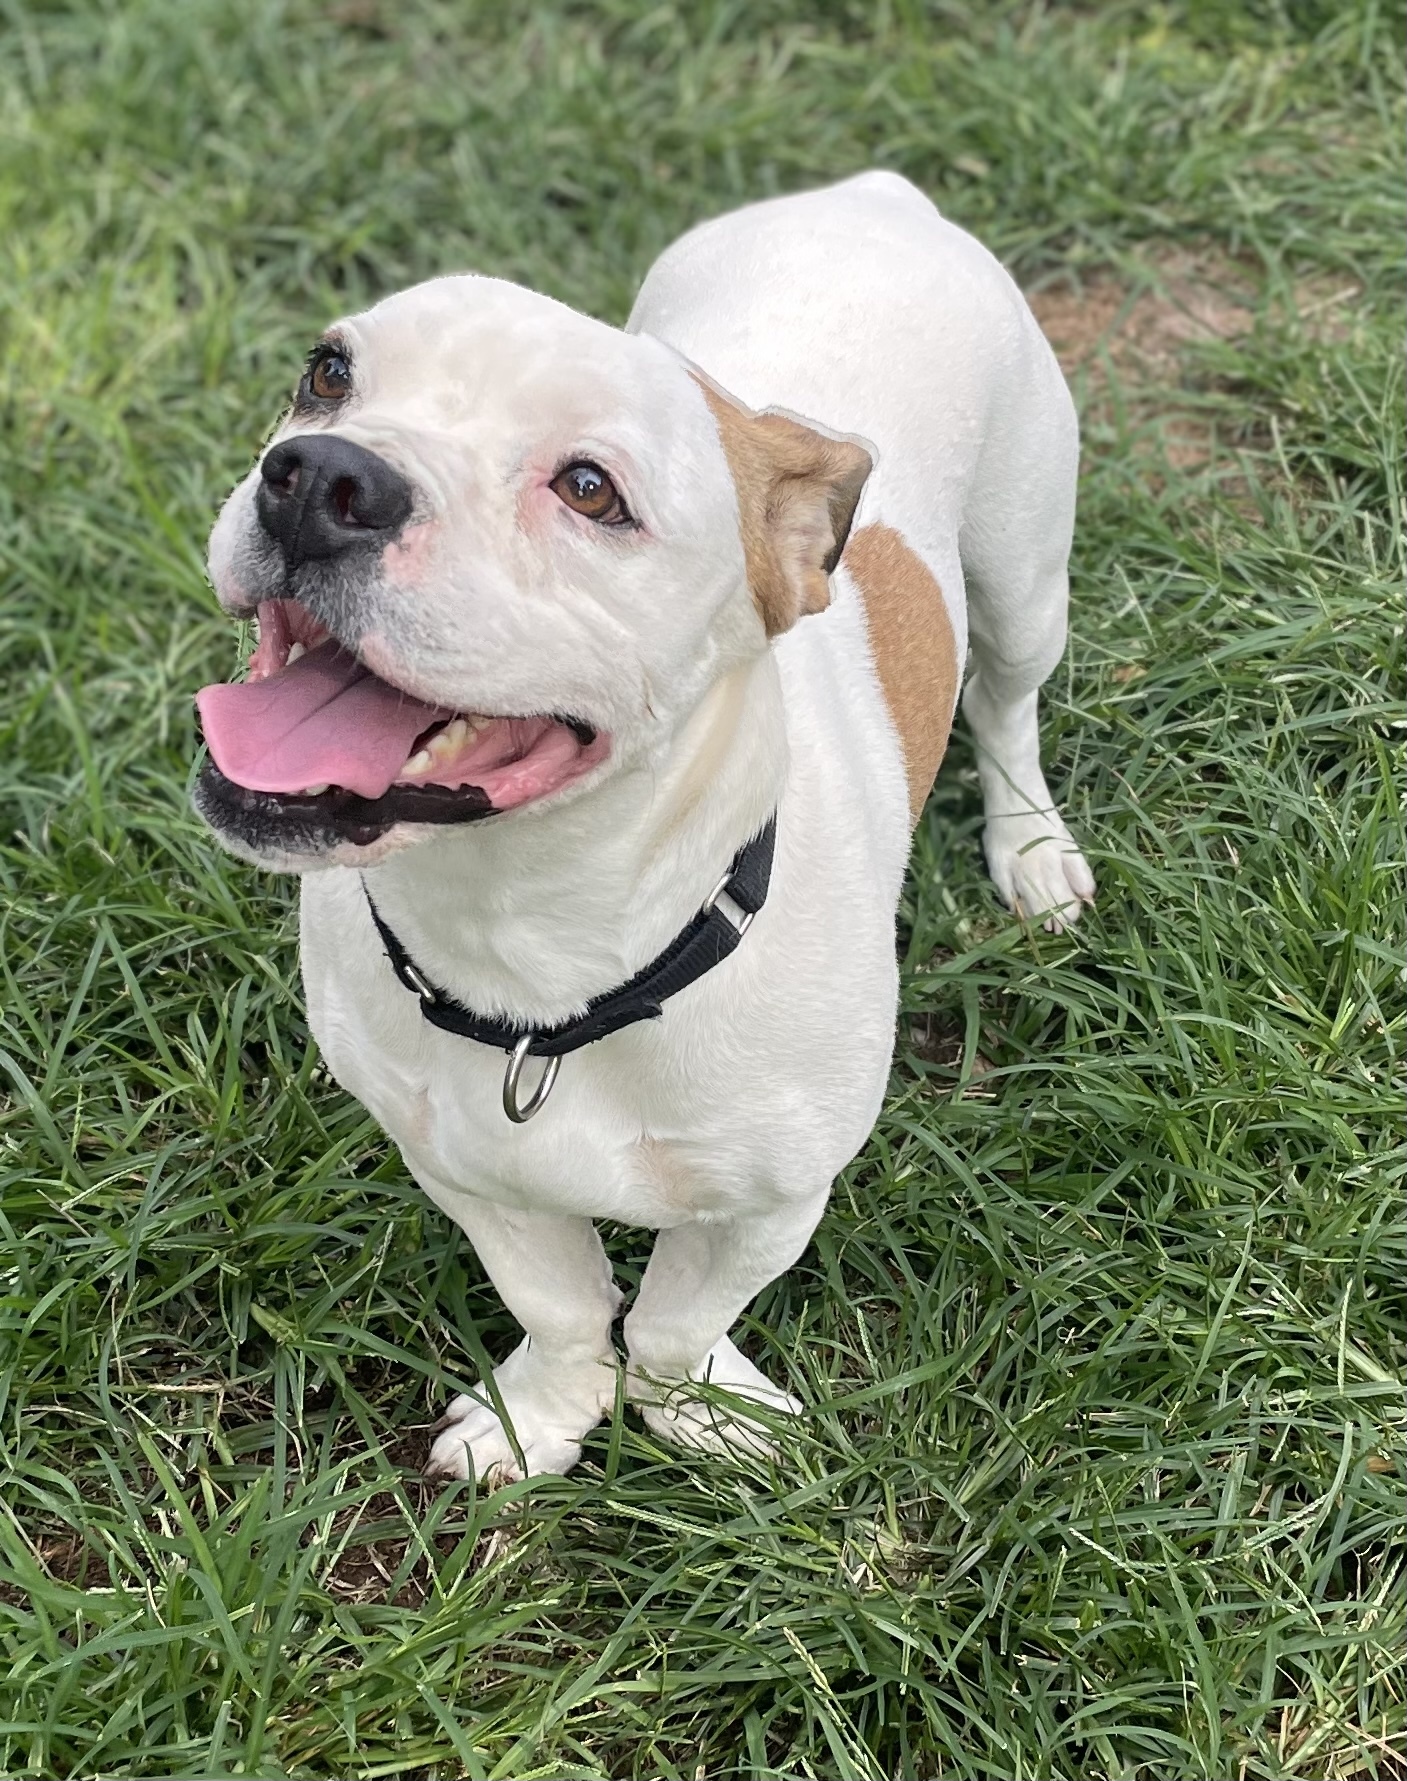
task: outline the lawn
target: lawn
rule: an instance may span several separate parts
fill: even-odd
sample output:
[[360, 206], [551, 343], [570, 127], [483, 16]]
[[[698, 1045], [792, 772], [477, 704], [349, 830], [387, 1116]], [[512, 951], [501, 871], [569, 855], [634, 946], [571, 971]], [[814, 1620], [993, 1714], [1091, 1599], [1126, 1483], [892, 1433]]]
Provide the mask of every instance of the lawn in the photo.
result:
[[[1403, 1540], [1401, 657], [1403, 122], [1400, 9], [1363, 0], [1187, 0], [1085, 7], [934, 0], [503, 4], [503, 0], [0, 0], [0, 823], [4, 1108], [0, 1116], [0, 1772], [9, 1777], [377, 1777], [1157, 1781], [1406, 1776]], [[618, 1413], [570, 1479], [431, 1492], [417, 1476], [438, 1407], [516, 1338], [472, 1254], [311, 1052], [297, 988], [292, 888], [221, 856], [189, 811], [195, 687], [230, 672], [237, 646], [202, 577], [203, 539], [326, 319], [420, 276], [471, 267], [521, 280], [617, 322], [652, 255], [697, 217], [878, 163], [901, 169], [1008, 261], [1069, 358], [1086, 428], [1071, 648], [1045, 705], [1051, 777], [1101, 879], [1098, 911], [1058, 940], [1004, 914], [982, 872], [973, 756], [960, 730], [919, 833], [901, 921], [905, 1006], [887, 1110], [798, 1267], [764, 1294], [746, 1343], [811, 1406], [776, 1468], [679, 1458]], [[608, 1232], [620, 1279], [636, 1281], [647, 1239]]]

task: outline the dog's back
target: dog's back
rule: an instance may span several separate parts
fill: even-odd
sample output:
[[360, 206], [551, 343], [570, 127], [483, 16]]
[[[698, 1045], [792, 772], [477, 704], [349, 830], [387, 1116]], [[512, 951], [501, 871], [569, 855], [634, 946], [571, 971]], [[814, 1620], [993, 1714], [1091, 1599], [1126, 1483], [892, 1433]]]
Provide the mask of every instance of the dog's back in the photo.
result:
[[[867, 442], [875, 456], [826, 623], [800, 626], [777, 645], [795, 722], [806, 723], [807, 690], [834, 679], [837, 655], [869, 656], [903, 757], [907, 816], [916, 821], [946, 744], [969, 638], [968, 590], [979, 604], [972, 623], [980, 635], [988, 590], [997, 603], [1041, 579], [1034, 564], [1055, 556], [1061, 577], [1072, 527], [1077, 438], [1073, 409], [1058, 366], [1016, 285], [992, 255], [895, 173], [871, 172], [824, 190], [760, 203], [702, 224], [668, 248], [647, 274], [627, 327], [664, 339], [740, 400], [757, 409], [777, 408]], [[882, 845], [903, 824], [883, 786], [871, 788], [870, 843]], [[863, 638], [851, 611], [853, 586], [864, 601]], [[1052, 586], [1045, 604], [1063, 606], [1063, 593]]]
[[665, 250], [646, 276], [627, 327], [666, 340], [753, 409], [781, 408], [872, 444], [878, 457], [855, 526], [879, 519], [896, 528], [931, 565], [948, 601], [960, 660], [967, 642], [958, 531], [977, 522], [988, 482], [1008, 485], [1014, 431], [1025, 441], [1019, 456], [1068, 463], [1073, 483], [1075, 418], [1058, 366], [1016, 285], [994, 257], [897, 174], [873, 171], [824, 190], [759, 203], [700, 225]]

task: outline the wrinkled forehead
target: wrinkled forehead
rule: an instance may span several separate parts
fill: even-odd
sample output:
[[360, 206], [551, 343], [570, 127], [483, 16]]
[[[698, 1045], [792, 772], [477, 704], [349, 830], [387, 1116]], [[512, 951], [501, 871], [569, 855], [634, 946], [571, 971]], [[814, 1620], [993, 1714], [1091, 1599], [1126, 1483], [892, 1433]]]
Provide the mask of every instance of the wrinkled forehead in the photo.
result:
[[591, 434], [623, 425], [648, 431], [660, 445], [698, 419], [698, 395], [680, 360], [656, 340], [623, 333], [546, 297], [501, 280], [468, 275], [435, 279], [397, 294], [328, 330], [349, 350], [360, 408], [392, 413], [403, 423], [477, 432], [488, 427], [519, 438], [564, 431]]

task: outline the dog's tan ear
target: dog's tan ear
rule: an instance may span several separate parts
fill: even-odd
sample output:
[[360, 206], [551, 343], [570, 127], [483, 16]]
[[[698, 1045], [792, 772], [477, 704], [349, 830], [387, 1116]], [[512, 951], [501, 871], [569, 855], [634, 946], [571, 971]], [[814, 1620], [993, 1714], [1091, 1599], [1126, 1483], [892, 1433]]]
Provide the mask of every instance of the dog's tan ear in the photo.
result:
[[872, 469], [871, 455], [856, 443], [829, 437], [793, 419], [777, 413], [752, 413], [698, 376], [697, 380], [718, 426], [721, 442], [735, 484], [749, 585], [769, 636], [785, 631], [805, 614], [823, 611], [829, 601], [829, 576], [840, 559], [862, 489]]

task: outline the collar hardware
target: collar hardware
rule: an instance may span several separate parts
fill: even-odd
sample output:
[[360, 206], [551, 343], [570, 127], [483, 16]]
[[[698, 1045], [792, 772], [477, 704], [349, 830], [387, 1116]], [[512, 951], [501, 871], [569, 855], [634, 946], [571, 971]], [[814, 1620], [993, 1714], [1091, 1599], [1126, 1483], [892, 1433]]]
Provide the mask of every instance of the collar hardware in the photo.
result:
[[[549, 1028], [526, 1027], [498, 1016], [482, 1016], [466, 1008], [425, 976], [378, 911], [364, 876], [362, 882], [371, 916], [397, 980], [418, 999], [422, 1018], [441, 1030], [508, 1052], [502, 1095], [504, 1113], [515, 1124], [524, 1124], [539, 1112], [553, 1090], [562, 1056], [633, 1024], [662, 1016], [662, 1003], [721, 963], [738, 945], [768, 896], [777, 822], [774, 814], [757, 835], [743, 845], [697, 914], [663, 951], [625, 984], [592, 999], [581, 1014]], [[547, 1060], [537, 1087], [524, 1099], [519, 1092], [528, 1058]]]
[[393, 969], [404, 987], [408, 988], [420, 998], [423, 1004], [434, 1005], [438, 998], [438, 993], [421, 974], [416, 966], [407, 958], [393, 965]]
[[703, 905], [703, 913], [707, 914], [716, 910], [735, 927], [739, 940], [747, 932], [754, 918], [755, 911], [747, 909], [727, 893], [733, 874], [731, 869], [720, 880]]
[[505, 1072], [502, 1093], [502, 1103], [505, 1114], [514, 1124], [524, 1124], [536, 1114], [546, 1102], [554, 1085], [561, 1063], [560, 1055], [548, 1058], [537, 1087], [526, 1100], [519, 1099], [519, 1086], [534, 1036], [530, 1031], [521, 1037], [511, 1053]]

